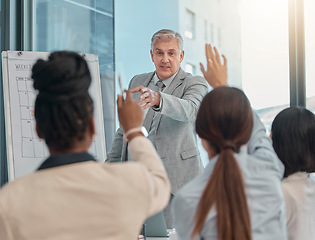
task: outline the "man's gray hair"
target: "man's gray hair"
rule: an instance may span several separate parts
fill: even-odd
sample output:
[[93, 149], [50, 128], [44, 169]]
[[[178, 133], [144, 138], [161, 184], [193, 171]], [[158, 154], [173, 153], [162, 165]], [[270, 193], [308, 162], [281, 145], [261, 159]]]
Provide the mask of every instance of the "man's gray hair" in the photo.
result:
[[156, 43], [156, 42], [160, 40], [165, 41], [171, 40], [172, 38], [176, 38], [177, 41], [179, 45], [180, 51], [184, 50], [183, 49], [183, 40], [180, 34], [179, 33], [172, 30], [167, 29], [164, 29], [160, 30], [153, 35], [151, 39], [151, 50], [154, 50], [154, 46]]

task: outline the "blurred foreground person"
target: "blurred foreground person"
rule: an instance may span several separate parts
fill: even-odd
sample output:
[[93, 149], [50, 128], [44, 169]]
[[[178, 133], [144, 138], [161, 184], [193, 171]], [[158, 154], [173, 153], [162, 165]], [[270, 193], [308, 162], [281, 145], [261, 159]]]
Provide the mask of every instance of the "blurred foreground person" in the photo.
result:
[[51, 53], [47, 61], [38, 60], [32, 69], [32, 77], [34, 81], [34, 88], [38, 91], [35, 106], [36, 129], [39, 137], [45, 139], [51, 156], [43, 162], [37, 171], [27, 176], [19, 178], [5, 185], [0, 191], [0, 240], [82, 240], [105, 239], [116, 240], [137, 239], [144, 221], [149, 216], [163, 209], [169, 201], [170, 185], [162, 163], [150, 141], [144, 137], [139, 128], [142, 124], [143, 114], [141, 109], [128, 92], [125, 102], [120, 95], [118, 101], [119, 119], [129, 145], [129, 150], [133, 161], [121, 164], [110, 164], [98, 162], [87, 152], [95, 134], [95, 129], [93, 113], [93, 102], [88, 91], [91, 81], [91, 76], [86, 61], [77, 53], [63, 51]]

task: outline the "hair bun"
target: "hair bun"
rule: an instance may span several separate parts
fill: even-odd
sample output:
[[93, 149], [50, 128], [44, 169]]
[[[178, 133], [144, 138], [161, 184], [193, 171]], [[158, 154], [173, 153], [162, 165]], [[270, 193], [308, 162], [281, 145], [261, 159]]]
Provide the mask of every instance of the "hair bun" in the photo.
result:
[[39, 91], [39, 95], [45, 96], [44, 98], [48, 99], [55, 98], [67, 100], [69, 98], [82, 95], [87, 93], [90, 85], [91, 81], [90, 73], [86, 61], [78, 54], [73, 52], [62, 51], [58, 52], [55, 52], [50, 55], [47, 61], [41, 59], [37, 61], [33, 67], [32, 72], [32, 77], [34, 81], [33, 85], [35, 89]]

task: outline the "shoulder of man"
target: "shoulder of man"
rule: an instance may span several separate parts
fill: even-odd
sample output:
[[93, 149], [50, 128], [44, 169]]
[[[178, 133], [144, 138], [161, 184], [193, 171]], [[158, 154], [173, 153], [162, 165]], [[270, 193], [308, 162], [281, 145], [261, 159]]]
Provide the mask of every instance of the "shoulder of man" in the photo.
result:
[[133, 80], [136, 79], [134, 80], [141, 79], [146, 79], [153, 76], [155, 72], [147, 72], [149, 73], [144, 73], [135, 75], [131, 80]]
[[143, 85], [143, 83], [141, 82], [148, 81], [149, 81], [150, 78], [151, 80], [155, 72], [150, 72], [148, 73], [144, 73], [135, 75], [130, 81], [129, 85], [129, 89], [132, 88], [133, 88], [139, 85]]
[[192, 85], [195, 84], [200, 84], [205, 85], [208, 89], [208, 84], [206, 80], [205, 81], [204, 77], [197, 75], [198, 76], [194, 76], [190, 73], [186, 72], [182, 69], [180, 69], [178, 74], [179, 74], [180, 79], [184, 80], [184, 82], [185, 82]]

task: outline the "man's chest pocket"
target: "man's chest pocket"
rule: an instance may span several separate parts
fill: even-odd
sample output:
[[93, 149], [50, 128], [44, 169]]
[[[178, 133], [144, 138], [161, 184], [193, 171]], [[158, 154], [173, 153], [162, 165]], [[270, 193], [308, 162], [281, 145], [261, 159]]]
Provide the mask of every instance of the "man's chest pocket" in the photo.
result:
[[200, 154], [198, 149], [196, 148], [192, 148], [192, 149], [185, 151], [184, 151], [180, 153], [181, 157], [182, 160], [186, 160], [190, 158], [194, 157]]

